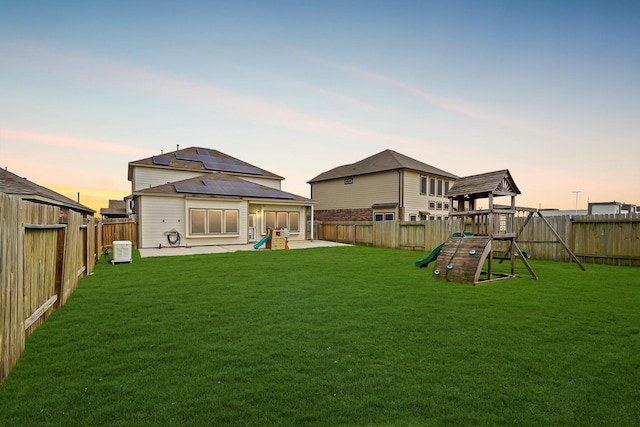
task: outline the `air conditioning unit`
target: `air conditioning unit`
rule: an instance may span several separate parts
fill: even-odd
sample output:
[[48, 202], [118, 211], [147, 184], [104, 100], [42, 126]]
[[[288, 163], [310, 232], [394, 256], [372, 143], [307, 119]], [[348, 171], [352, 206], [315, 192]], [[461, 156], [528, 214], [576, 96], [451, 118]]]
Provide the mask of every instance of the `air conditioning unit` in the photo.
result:
[[113, 259], [110, 261], [113, 263], [130, 263], [132, 260], [132, 245], [131, 241], [113, 241], [112, 245], [113, 251]]

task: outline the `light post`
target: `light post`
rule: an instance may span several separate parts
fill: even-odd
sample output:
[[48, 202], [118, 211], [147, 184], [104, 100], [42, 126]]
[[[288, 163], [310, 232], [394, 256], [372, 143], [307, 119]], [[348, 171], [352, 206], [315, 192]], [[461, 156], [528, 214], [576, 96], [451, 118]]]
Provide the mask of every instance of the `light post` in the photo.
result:
[[575, 215], [577, 215], [578, 211], [578, 194], [582, 191], [573, 191], [571, 192], [576, 194], [576, 200], [575, 211]]

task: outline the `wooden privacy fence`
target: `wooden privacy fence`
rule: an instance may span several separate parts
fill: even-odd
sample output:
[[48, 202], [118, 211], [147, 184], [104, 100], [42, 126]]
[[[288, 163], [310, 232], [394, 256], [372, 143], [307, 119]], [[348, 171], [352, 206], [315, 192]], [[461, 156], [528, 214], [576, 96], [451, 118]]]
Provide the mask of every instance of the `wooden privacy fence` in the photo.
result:
[[111, 246], [113, 241], [119, 241], [123, 240], [132, 242], [133, 248], [137, 248], [137, 222], [129, 219], [105, 219], [102, 223], [102, 242], [104, 246]]
[[79, 278], [93, 271], [99, 250], [100, 239], [96, 231], [100, 229], [99, 221], [93, 218], [85, 219], [79, 213], [69, 212], [66, 224], [59, 224], [60, 208], [48, 205], [27, 202], [15, 197], [0, 193], [0, 234], [2, 238], [0, 249], [0, 383], [4, 380], [23, 353], [25, 340], [55, 309], [65, 304], [77, 287]]
[[[543, 217], [534, 216], [527, 221], [526, 217], [515, 217], [516, 227], [519, 233], [518, 246], [533, 259], [563, 261], [571, 261], [570, 255], [558, 239], [558, 235], [576, 255], [581, 262], [628, 266], [640, 266], [640, 215], [592, 215], [590, 216], [565, 216]], [[430, 251], [448, 239], [450, 232], [447, 220], [427, 221], [315, 221], [315, 236], [319, 239], [361, 245], [421, 251]]]

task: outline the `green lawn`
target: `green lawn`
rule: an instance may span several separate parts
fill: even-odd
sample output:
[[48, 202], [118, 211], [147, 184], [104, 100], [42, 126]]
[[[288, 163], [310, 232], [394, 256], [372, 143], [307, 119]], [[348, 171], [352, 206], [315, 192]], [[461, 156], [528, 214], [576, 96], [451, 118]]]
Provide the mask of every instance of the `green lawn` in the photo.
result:
[[584, 273], [574, 264], [531, 261], [540, 280], [531, 280], [521, 263], [517, 265], [520, 278], [474, 286], [444, 283], [431, 278], [431, 270], [413, 267], [423, 253], [360, 247], [339, 247], [284, 251], [261, 251], [142, 259], [136, 256], [132, 264], [111, 265], [100, 260], [93, 275], [83, 279], [73, 297], [27, 340], [25, 354], [0, 389], [0, 426], [62, 425], [67, 426], [233, 426], [467, 426], [640, 426], [640, 269], [589, 265]]

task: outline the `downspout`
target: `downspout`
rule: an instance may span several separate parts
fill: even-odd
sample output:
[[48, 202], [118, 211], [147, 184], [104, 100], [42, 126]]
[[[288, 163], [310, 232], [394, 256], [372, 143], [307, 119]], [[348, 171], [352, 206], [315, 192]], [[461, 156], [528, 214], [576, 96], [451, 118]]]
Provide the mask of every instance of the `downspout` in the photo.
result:
[[403, 216], [404, 210], [403, 186], [404, 180], [404, 170], [400, 169], [402, 170], [398, 170], [399, 178], [398, 199], [398, 212], [399, 220], [404, 220]]
[[314, 205], [310, 205], [311, 211], [311, 225], [310, 236], [310, 240], [313, 241], [314, 239]]

